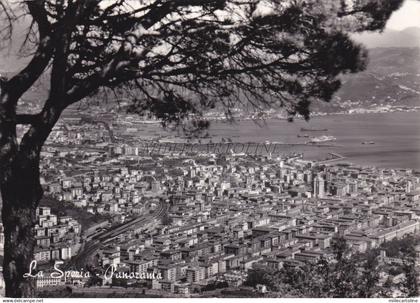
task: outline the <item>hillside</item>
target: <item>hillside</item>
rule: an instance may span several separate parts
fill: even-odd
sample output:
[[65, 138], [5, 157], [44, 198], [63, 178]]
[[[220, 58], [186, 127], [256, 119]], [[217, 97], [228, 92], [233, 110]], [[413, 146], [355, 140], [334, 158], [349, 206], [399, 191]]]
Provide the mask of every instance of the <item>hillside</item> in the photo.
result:
[[420, 106], [420, 48], [376, 48], [369, 50], [369, 55], [370, 61], [366, 71], [356, 74], [348, 75], [343, 78], [343, 84], [340, 90], [335, 95], [331, 104], [314, 104], [313, 109], [317, 111], [328, 112], [333, 112], [357, 108], [369, 108], [377, 106], [408, 106], [406, 107]]

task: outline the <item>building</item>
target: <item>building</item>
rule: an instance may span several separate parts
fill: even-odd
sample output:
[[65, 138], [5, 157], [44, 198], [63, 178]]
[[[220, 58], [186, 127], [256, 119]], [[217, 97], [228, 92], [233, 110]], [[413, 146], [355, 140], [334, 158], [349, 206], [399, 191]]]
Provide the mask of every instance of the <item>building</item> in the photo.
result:
[[325, 182], [323, 178], [318, 175], [314, 178], [313, 185], [313, 193], [315, 197], [319, 198], [323, 198], [325, 195]]

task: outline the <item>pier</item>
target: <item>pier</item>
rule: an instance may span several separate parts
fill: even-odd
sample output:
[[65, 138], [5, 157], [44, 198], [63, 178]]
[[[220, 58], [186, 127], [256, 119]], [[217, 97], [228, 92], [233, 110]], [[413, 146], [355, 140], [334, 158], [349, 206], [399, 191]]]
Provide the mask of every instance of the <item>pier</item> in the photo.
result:
[[345, 159], [346, 157], [340, 154], [333, 152], [329, 152], [328, 155], [332, 158], [324, 160], [323, 160], [316, 162], [319, 164], [326, 164], [341, 160]]

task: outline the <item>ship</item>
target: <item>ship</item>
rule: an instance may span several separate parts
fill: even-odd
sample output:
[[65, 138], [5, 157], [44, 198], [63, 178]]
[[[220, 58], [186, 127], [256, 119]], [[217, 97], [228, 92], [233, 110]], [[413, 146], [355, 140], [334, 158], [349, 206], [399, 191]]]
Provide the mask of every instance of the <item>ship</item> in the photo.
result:
[[305, 132], [325, 132], [329, 130], [325, 128], [320, 129], [312, 128], [301, 128], [300, 131]]
[[363, 142], [362, 143], [362, 144], [367, 145], [372, 145], [376, 143], [373, 141], [365, 141]]
[[332, 136], [321, 136], [319, 137], [315, 137], [311, 139], [308, 143], [314, 144], [319, 143], [334, 141], [336, 140], [336, 138]]
[[278, 144], [284, 144], [284, 142], [278, 141], [272, 141], [266, 140], [265, 143], [266, 145], [270, 145], [275, 144], [273, 145]]

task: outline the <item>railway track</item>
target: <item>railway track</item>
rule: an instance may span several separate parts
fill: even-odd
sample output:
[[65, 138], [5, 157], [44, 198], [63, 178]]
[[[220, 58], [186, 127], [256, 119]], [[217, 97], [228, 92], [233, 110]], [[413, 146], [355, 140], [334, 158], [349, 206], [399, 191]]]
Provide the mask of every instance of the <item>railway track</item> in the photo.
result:
[[97, 236], [89, 242], [85, 242], [82, 247], [80, 252], [69, 261], [64, 268], [67, 270], [74, 270], [81, 271], [84, 266], [86, 265], [88, 260], [92, 257], [94, 253], [98, 250], [105, 244], [113, 239], [118, 236], [137, 226], [147, 224], [153, 220], [160, 219], [168, 210], [168, 204], [162, 201], [160, 201], [159, 205], [155, 212], [151, 215], [145, 215], [138, 218], [132, 220], [112, 230], [105, 231]]

